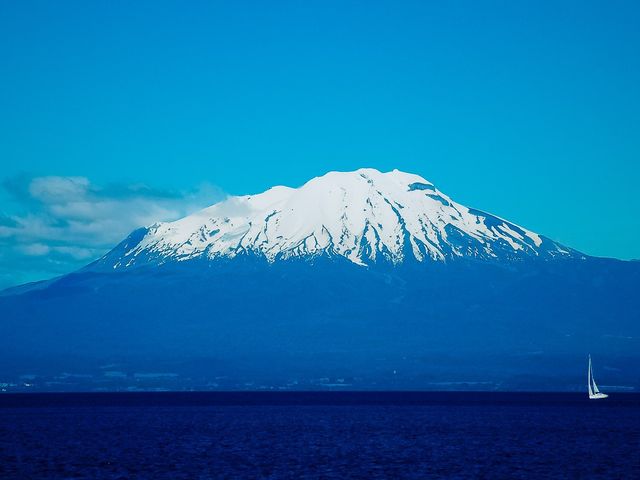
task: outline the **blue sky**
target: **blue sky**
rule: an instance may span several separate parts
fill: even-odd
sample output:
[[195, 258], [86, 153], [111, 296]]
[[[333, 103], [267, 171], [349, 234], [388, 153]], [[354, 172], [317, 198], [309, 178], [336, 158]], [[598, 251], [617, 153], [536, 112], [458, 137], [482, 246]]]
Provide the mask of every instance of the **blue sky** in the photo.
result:
[[365, 166], [386, 170], [395, 168], [421, 174], [459, 202], [495, 213], [592, 255], [640, 259], [640, 202], [636, 186], [640, 179], [640, 2], [310, 2], [20, 2], [0, 4], [0, 259], [0, 287], [66, 272], [99, 255], [138, 222], [171, 219], [231, 194], [259, 192], [274, 184], [298, 185], [329, 170], [350, 170]]

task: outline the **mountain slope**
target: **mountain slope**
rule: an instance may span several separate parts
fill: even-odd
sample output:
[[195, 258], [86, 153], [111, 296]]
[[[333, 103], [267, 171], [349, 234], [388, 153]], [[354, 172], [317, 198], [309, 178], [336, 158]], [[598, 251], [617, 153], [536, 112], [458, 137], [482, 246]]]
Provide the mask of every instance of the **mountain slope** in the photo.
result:
[[489, 260], [500, 259], [571, 257], [579, 254], [548, 239], [497, 217], [458, 204], [422, 177], [397, 171], [382, 173], [373, 169], [361, 169], [354, 172], [331, 172], [308, 182], [300, 188], [275, 187], [261, 194], [233, 197], [175, 222], [155, 224], [147, 229], [136, 232], [114, 251], [103, 259], [99, 264], [118, 268], [176, 260], [181, 261], [197, 258], [232, 258], [240, 254], [253, 254], [271, 261], [295, 257], [341, 256], [359, 265], [371, 264], [381, 260], [394, 263], [410, 260], [435, 261], [464, 257]]

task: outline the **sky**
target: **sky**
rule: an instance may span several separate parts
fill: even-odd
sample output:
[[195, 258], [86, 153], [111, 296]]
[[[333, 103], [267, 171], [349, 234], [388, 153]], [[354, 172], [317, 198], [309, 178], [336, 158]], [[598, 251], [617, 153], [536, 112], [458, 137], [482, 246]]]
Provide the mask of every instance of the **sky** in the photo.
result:
[[69, 272], [100, 256], [137, 226], [174, 219], [233, 194], [257, 193], [277, 184], [296, 186], [328, 171], [373, 167], [384, 171], [396, 168], [421, 175], [460, 203], [494, 213], [590, 255], [640, 259], [640, 202], [637, 186], [640, 176], [640, 2], [410, 1], [187, 2], [31, 2], [0, 2], [0, 288]]

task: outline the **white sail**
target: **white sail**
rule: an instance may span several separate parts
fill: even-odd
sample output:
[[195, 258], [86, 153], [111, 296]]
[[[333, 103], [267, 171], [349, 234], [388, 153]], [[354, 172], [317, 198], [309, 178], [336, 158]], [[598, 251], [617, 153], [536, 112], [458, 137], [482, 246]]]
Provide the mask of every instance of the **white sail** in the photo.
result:
[[590, 399], [593, 395], [592, 384], [592, 369], [591, 358], [589, 354], [588, 378], [588, 392]]
[[595, 394], [599, 393], [599, 391], [595, 381], [593, 373], [593, 368], [591, 363], [590, 367], [590, 371], [591, 385], [592, 389]]

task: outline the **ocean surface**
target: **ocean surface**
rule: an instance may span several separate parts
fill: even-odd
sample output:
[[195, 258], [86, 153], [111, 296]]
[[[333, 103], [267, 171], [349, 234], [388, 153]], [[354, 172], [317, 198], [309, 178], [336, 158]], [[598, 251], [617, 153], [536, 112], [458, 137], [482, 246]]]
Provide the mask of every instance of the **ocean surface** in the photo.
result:
[[0, 395], [0, 479], [91, 479], [326, 478], [490, 478], [640, 478], [640, 394], [616, 394], [603, 401], [588, 401], [585, 394], [557, 393], [308, 392], [213, 393], [15, 394]]

